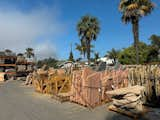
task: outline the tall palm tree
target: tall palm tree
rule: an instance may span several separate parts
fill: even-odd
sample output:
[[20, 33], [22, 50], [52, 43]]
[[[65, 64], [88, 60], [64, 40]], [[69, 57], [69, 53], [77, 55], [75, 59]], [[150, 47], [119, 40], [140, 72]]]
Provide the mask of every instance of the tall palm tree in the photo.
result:
[[82, 41], [84, 41], [86, 48], [87, 58], [89, 63], [90, 63], [90, 59], [91, 47], [91, 43], [92, 41], [97, 39], [97, 35], [99, 34], [100, 28], [98, 19], [95, 17], [90, 16], [86, 15], [87, 16], [83, 16], [79, 22], [78, 21], [77, 28], [78, 34], [80, 38], [82, 44]]
[[82, 42], [80, 44], [76, 43], [75, 46], [76, 44], [76, 50], [78, 50], [79, 51], [81, 56], [82, 56], [82, 59], [84, 57], [85, 59], [86, 53], [86, 46], [84, 41], [80, 41]]
[[95, 64], [97, 61], [100, 57], [99, 58], [99, 54], [100, 53], [96, 52], [94, 54], [94, 60]]
[[23, 53], [18, 53], [17, 56], [24, 56]]
[[136, 63], [139, 64], [139, 50], [138, 46], [139, 40], [139, 22], [140, 18], [147, 15], [151, 13], [154, 7], [154, 4], [150, 1], [152, 0], [121, 0], [119, 5], [119, 9], [122, 13], [123, 14], [122, 17], [122, 21], [125, 23], [129, 23], [129, 21], [132, 25], [132, 30], [134, 38], [134, 44], [136, 51]]
[[[76, 47], [75, 49], [79, 51], [82, 59], [83, 57], [85, 59], [86, 58], [87, 48], [85, 42], [86, 41], [82, 41], [82, 43], [81, 44], [75, 43]], [[94, 48], [94, 45], [90, 45], [90, 52], [93, 53], [95, 51], [91, 48]]]
[[27, 48], [25, 53], [28, 59], [29, 58], [34, 57], [35, 56], [34, 51], [34, 49], [32, 48]]
[[118, 59], [120, 51], [113, 48], [112, 49], [111, 51], [107, 51], [107, 55], [106, 53], [105, 57], [109, 57], [109, 58], [114, 60], [114, 62], [115, 64], [117, 59]]

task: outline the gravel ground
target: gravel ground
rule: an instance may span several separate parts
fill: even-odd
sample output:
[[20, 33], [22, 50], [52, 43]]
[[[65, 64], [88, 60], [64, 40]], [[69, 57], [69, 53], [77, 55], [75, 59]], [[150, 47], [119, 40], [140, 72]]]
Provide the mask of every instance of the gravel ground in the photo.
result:
[[107, 110], [107, 105], [101, 106], [96, 108], [91, 111], [83, 107], [76, 104], [67, 102], [62, 104], [55, 100], [51, 99], [51, 96], [39, 94], [40, 93], [35, 93], [32, 87], [24, 87], [20, 81], [9, 81], [9, 82], [1, 84], [0, 85], [0, 120], [132, 120], [127, 117], [121, 115]]

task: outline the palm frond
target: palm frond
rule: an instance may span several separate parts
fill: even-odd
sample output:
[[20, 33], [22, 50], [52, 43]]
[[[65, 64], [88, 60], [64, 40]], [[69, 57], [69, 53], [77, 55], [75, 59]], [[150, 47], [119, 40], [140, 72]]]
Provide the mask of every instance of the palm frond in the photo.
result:
[[119, 9], [122, 13], [123, 14], [122, 17], [122, 21], [125, 23], [127, 23], [135, 19], [138, 19], [151, 13], [151, 12], [154, 8], [155, 7], [154, 3], [153, 3], [149, 0], [121, 0], [119, 5]]

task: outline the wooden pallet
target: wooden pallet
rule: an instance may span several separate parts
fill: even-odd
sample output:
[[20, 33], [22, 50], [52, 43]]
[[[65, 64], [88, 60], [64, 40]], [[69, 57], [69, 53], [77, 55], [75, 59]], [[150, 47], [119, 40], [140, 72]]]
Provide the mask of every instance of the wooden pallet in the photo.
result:
[[90, 110], [94, 109], [93, 108], [89, 106], [82, 104], [78, 102], [70, 100], [72, 101], [69, 102], [77, 104], [84, 107], [89, 109]]
[[59, 95], [59, 93], [68, 93], [70, 91], [71, 85], [71, 75], [64, 75], [66, 74], [60, 75], [54, 74], [51, 76], [50, 76], [46, 73], [42, 74], [41, 72], [41, 74], [37, 74], [36, 76], [34, 75], [33, 79], [33, 83], [35, 90], [40, 92], [40, 93]]
[[70, 100], [70, 95], [66, 93], [63, 94], [55, 95], [52, 96], [53, 100], [54, 99], [61, 102], [61, 103], [66, 102]]
[[68, 93], [70, 91], [71, 85], [71, 76], [61, 75], [62, 76], [58, 75], [55, 75], [49, 79], [50, 82], [47, 89], [51, 89], [52, 93], [52, 94], [57, 95], [59, 95], [61, 93]]
[[92, 106], [85, 104], [80, 103], [76, 101], [70, 100], [70, 102], [77, 104], [86, 108], [90, 110], [92, 110], [97, 107], [105, 104], [111, 101], [108, 100], [100, 102], [102, 103], [97, 104], [94, 106]]
[[0, 64], [0, 67], [16, 67], [16, 64]]
[[108, 108], [108, 110], [116, 112], [129, 117], [135, 119], [133, 120], [138, 120], [140, 118], [147, 112], [148, 112], [148, 110], [144, 108], [144, 111], [141, 113], [137, 113], [129, 110], [125, 110], [120, 108], [115, 107], [114, 105], [110, 105]]

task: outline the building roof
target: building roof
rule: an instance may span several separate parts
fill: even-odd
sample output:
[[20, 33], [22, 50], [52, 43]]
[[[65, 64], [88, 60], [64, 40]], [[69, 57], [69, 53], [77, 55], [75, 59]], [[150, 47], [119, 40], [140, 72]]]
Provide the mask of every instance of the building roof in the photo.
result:
[[0, 51], [0, 56], [5, 56], [5, 52], [4, 51]]
[[15, 58], [16, 56], [16, 54], [12, 52], [11, 53], [3, 51], [0, 51], [0, 57], [3, 58]]

